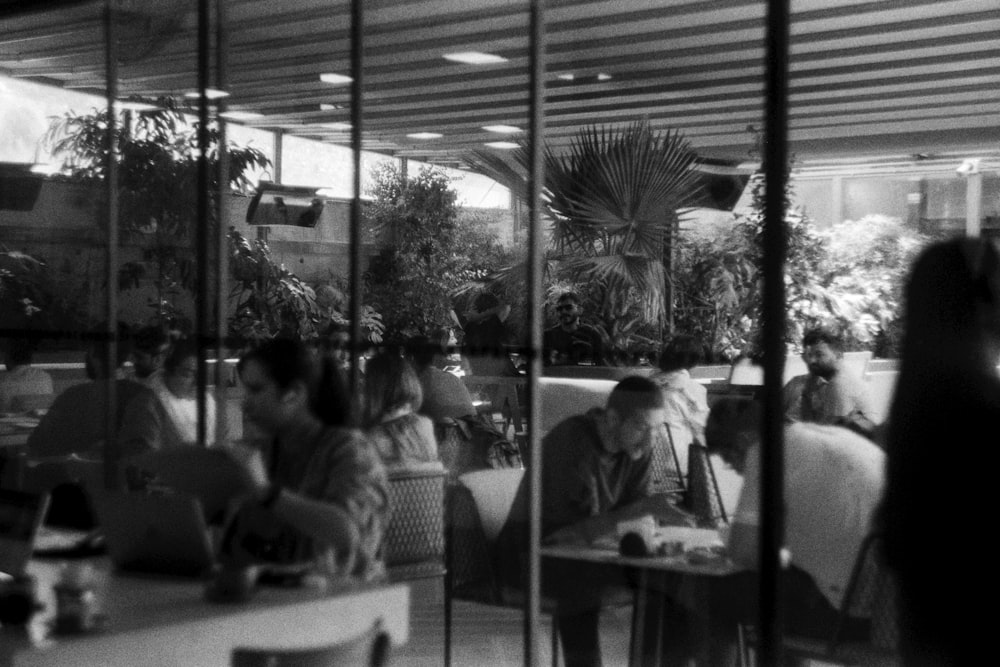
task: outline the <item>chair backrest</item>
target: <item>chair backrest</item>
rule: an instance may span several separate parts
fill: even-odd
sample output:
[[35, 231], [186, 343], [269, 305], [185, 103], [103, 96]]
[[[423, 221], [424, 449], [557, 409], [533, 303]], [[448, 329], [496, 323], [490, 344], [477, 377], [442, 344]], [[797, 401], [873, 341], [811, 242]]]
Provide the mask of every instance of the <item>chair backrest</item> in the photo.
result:
[[427, 562], [438, 564], [443, 574], [443, 564], [445, 553], [444, 526], [444, 490], [447, 471], [438, 464], [424, 466], [412, 466], [391, 471], [389, 477], [389, 494], [391, 513], [385, 540], [386, 563], [389, 567]]
[[664, 424], [663, 434], [657, 437], [653, 444], [652, 451], [652, 459], [653, 493], [684, 493], [685, 485], [669, 424]]
[[689, 448], [688, 465], [687, 498], [688, 508], [697, 518], [700, 524], [715, 527], [729, 522], [708, 451], [704, 446], [691, 444]]
[[470, 491], [475, 504], [485, 537], [491, 543], [495, 542], [507, 519], [525, 471], [517, 468], [479, 470], [459, 476], [459, 482]]
[[381, 619], [374, 623], [372, 627], [356, 637], [340, 643], [324, 646], [293, 649], [261, 648], [238, 647], [233, 650], [230, 663], [231, 667], [383, 667], [389, 664], [391, 653], [391, 643], [388, 633], [383, 631]]
[[10, 411], [21, 413], [28, 412], [34, 410], [42, 410], [50, 408], [54, 402], [55, 398], [55, 394], [51, 393], [45, 394], [24, 394], [13, 396], [10, 401]]

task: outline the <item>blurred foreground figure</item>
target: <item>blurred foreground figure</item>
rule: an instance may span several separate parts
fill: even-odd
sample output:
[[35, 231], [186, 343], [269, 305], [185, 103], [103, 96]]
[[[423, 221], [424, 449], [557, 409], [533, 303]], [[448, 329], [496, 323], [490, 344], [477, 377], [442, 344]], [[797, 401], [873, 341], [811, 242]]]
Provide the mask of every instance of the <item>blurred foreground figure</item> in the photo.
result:
[[992, 505], [997, 461], [997, 425], [1000, 421], [1000, 381], [996, 367], [1000, 353], [1000, 256], [991, 242], [980, 239], [954, 239], [927, 247], [914, 264], [905, 292], [905, 330], [900, 371], [888, 423], [888, 481], [883, 510], [888, 564], [897, 575], [900, 591], [901, 648], [906, 665], [944, 665], [977, 664], [992, 639], [985, 613], [970, 606], [970, 598], [996, 576], [982, 565], [989, 559], [982, 552], [982, 529]]

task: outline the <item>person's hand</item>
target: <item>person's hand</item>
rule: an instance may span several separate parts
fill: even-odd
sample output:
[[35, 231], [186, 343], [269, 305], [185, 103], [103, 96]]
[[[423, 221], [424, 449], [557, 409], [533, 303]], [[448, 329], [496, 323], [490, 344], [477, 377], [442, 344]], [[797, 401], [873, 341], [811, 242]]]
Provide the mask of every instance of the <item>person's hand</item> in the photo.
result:
[[249, 493], [257, 499], [261, 499], [268, 493], [271, 481], [264, 462], [262, 452], [257, 448], [238, 441], [230, 443], [225, 449], [228, 454], [238, 465]]

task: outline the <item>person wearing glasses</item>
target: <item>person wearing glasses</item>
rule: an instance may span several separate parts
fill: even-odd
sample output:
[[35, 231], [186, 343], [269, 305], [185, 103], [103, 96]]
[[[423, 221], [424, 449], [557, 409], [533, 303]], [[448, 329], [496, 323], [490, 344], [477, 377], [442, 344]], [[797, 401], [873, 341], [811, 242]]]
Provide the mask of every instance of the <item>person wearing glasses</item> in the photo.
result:
[[564, 292], [558, 299], [556, 308], [559, 324], [544, 331], [543, 339], [544, 359], [546, 365], [607, 365], [603, 337], [597, 329], [580, 321], [583, 310], [579, 296], [573, 292]]

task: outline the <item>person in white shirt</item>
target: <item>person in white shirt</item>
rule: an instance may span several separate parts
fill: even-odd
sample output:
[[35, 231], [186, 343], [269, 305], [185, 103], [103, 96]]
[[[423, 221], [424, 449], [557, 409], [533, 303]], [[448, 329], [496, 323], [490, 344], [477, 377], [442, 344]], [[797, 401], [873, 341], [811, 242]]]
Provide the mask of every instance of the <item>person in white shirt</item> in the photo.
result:
[[[845, 427], [801, 422], [787, 424], [784, 431], [784, 463], [785, 547], [789, 561], [784, 571], [782, 604], [787, 631], [791, 634], [828, 639], [836, 628], [840, 607], [858, 551], [865, 536], [872, 530], [873, 519], [884, 489], [885, 454], [875, 443]], [[735, 620], [753, 620], [756, 616], [760, 481], [760, 430], [762, 411], [760, 404], [750, 399], [724, 398], [714, 404], [706, 426], [706, 440], [709, 451], [718, 455], [744, 477], [744, 484], [727, 539], [727, 550], [731, 558], [751, 571], [746, 575], [734, 577], [723, 584], [719, 605], [713, 604], [713, 622], [719, 622], [721, 631], [735, 627]], [[848, 638], [863, 638], [870, 628], [867, 619], [849, 619], [843, 631]]]
[[694, 336], [676, 334], [664, 348], [659, 360], [660, 371], [650, 378], [661, 387], [665, 401], [666, 421], [682, 473], [687, 470], [688, 449], [692, 443], [704, 445], [704, 431], [709, 412], [706, 386], [691, 378], [690, 371], [703, 360], [703, 350], [701, 344]]

